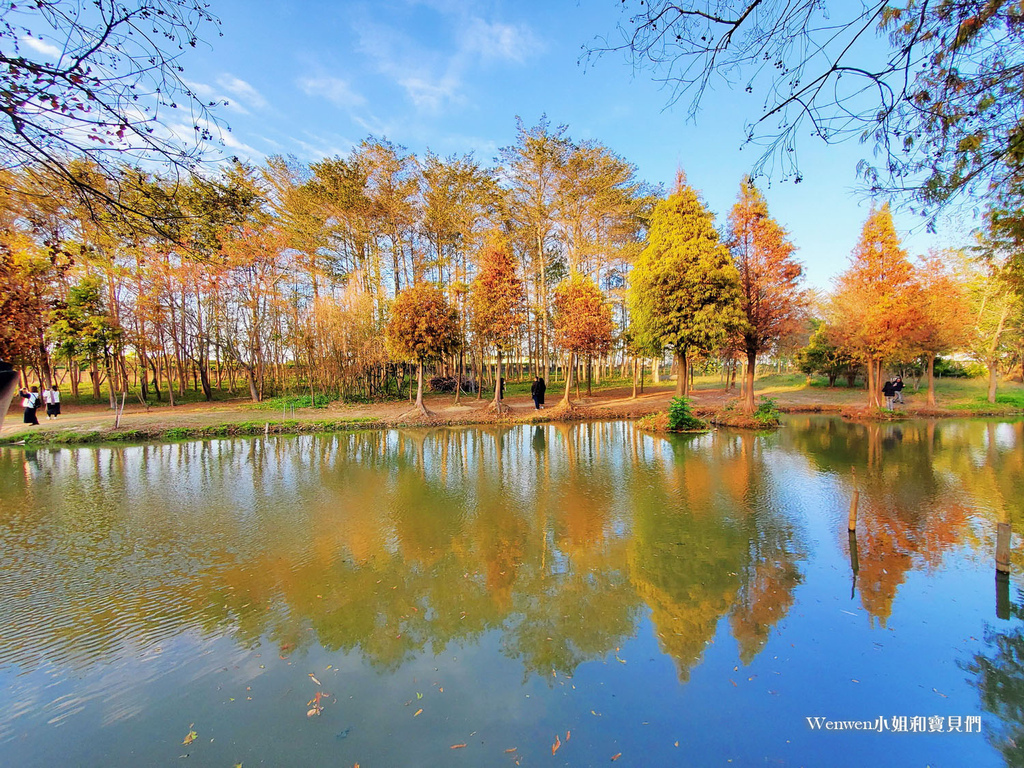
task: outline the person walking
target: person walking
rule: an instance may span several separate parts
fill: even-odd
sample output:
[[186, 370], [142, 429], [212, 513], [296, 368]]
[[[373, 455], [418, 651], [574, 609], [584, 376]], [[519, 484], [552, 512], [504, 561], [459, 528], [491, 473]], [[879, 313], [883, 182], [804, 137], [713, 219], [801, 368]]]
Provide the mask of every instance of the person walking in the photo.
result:
[[546, 386], [543, 378], [538, 375], [535, 379], [531, 386], [531, 395], [535, 406], [535, 410], [543, 409], [545, 398]]
[[904, 388], [904, 383], [901, 377], [897, 376], [894, 381], [894, 394], [895, 402], [902, 404], [904, 403], [902, 392]]
[[33, 425], [38, 425], [39, 423], [36, 415], [36, 411], [40, 404], [40, 397], [38, 387], [33, 386], [30, 391], [23, 388], [18, 392], [22, 398], [23, 416], [23, 423]]
[[44, 390], [44, 398], [46, 402], [46, 411], [48, 420], [51, 418], [55, 419], [61, 414], [61, 402], [59, 390], [55, 383], [49, 390]]
[[886, 406], [888, 410], [893, 411], [893, 403], [896, 390], [892, 380], [887, 380], [883, 386], [882, 391], [886, 401]]

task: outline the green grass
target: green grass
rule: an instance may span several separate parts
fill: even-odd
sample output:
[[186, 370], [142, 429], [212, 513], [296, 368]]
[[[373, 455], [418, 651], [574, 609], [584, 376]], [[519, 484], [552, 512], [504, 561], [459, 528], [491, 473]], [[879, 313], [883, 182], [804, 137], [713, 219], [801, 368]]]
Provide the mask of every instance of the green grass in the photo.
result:
[[351, 419], [307, 421], [291, 420], [236, 422], [187, 427], [165, 427], [118, 429], [24, 431], [10, 435], [3, 441], [9, 443], [23, 442], [31, 446], [89, 444], [115, 442], [172, 441], [260, 435], [268, 431], [276, 435], [321, 432], [346, 431], [384, 426], [379, 420], [371, 417], [359, 417]]

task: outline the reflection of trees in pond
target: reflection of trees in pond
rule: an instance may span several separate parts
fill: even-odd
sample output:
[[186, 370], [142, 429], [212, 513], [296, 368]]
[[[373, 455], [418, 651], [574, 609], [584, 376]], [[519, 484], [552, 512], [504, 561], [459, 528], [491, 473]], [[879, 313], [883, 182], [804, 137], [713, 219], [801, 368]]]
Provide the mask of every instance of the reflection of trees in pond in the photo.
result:
[[[858, 584], [865, 609], [884, 623], [908, 570], [940, 564], [943, 553], [970, 536], [971, 506], [982, 501], [1017, 520], [1022, 513], [1014, 484], [1024, 480], [1020, 425], [967, 422], [857, 425], [831, 420], [806, 430], [792, 428], [767, 436], [723, 430], [707, 436], [651, 437], [626, 424], [593, 423], [484, 430], [450, 428], [249, 441], [245, 440], [40, 453], [27, 469], [22, 454], [2, 453], [0, 487], [19, 502], [0, 522], [0, 537], [12, 565], [0, 576], [1, 620], [17, 629], [0, 639], [0, 661], [74, 657], [84, 663], [186, 629], [233, 634], [245, 645], [270, 637], [285, 651], [311, 642], [358, 653], [381, 669], [394, 669], [412, 655], [498, 631], [504, 653], [521, 661], [527, 673], [572, 672], [581, 662], [606, 655], [634, 634], [646, 601], [663, 651], [675, 657], [683, 680], [726, 618], [744, 663], [754, 658], [791, 606], [803, 556], [776, 463], [795, 448], [835, 479], [839, 500], [852, 488], [852, 466], [861, 492]], [[841, 502], [836, 533], [846, 547], [845, 508]]]
[[[563, 424], [550, 425], [544, 442], [547, 447], [535, 465], [536, 485], [530, 495], [535, 501], [524, 513], [533, 523], [531, 533], [540, 545], [520, 570], [502, 645], [505, 654], [521, 660], [526, 670], [549, 677], [552, 671], [569, 674], [583, 661], [603, 657], [635, 633], [639, 603], [628, 574], [626, 559], [628, 532], [624, 526], [616, 530], [614, 509], [621, 508], [624, 489], [622, 477], [630, 471], [624, 465], [616, 469], [601, 463], [600, 453], [622, 439], [625, 424], [589, 423], [571, 426]], [[536, 431], [531, 437], [533, 447], [537, 445]]]
[[766, 437], [722, 432], [713, 437], [676, 436], [669, 438], [677, 458], [664, 468], [668, 476], [663, 483], [651, 483], [652, 491], [641, 498], [635, 509], [635, 533], [630, 561], [633, 578], [640, 594], [652, 609], [652, 619], [663, 649], [675, 658], [680, 679], [688, 679], [690, 669], [701, 658], [705, 646], [714, 636], [720, 619], [731, 612], [731, 625], [745, 663], [749, 662], [765, 643], [770, 631], [793, 603], [792, 591], [800, 581], [793, 530], [771, 502], [771, 477], [760, 450]]
[[[842, 420], [805, 417], [794, 419], [782, 438], [806, 456], [819, 471], [830, 472], [838, 478], [841, 498], [850, 499], [855, 482], [860, 494], [857, 531], [859, 570], [856, 582], [863, 608], [884, 627], [899, 588], [912, 568], [937, 568], [946, 552], [962, 544], [971, 533], [969, 524], [974, 505], [963, 502], [963, 488], [976, 481], [977, 470], [958, 465], [965, 436], [973, 445], [980, 435], [957, 434], [968, 422], [915, 421], [894, 423], [853, 423]], [[849, 556], [849, 539], [844, 525], [837, 525], [835, 535]], [[951, 432], [951, 449], [944, 446], [947, 432]]]
[[1021, 622], [1024, 617], [1020, 605], [1024, 598], [1024, 594], [1018, 593], [1017, 605], [1011, 606], [1012, 626], [1004, 632], [993, 626], [987, 626], [985, 634], [986, 652], [975, 654], [972, 660], [960, 665], [976, 677], [971, 682], [980, 692], [982, 708], [999, 719], [998, 724], [993, 724], [990, 718], [985, 720], [986, 737], [1001, 752], [1008, 766], [1024, 766], [1024, 626]]

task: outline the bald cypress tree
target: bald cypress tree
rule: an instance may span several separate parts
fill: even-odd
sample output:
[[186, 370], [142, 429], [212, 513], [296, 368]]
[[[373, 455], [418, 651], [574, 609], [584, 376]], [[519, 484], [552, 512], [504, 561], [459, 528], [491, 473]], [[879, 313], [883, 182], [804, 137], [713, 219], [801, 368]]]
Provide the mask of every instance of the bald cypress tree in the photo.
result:
[[647, 244], [631, 272], [628, 302], [635, 336], [673, 349], [677, 364], [677, 395], [689, 395], [688, 361], [693, 353], [708, 352], [720, 344], [729, 333], [741, 327], [743, 323], [740, 301], [740, 277], [727, 249], [719, 240], [712, 215], [704, 206], [695, 190], [685, 184], [685, 177], [680, 173], [674, 193], [656, 206], [651, 222]]

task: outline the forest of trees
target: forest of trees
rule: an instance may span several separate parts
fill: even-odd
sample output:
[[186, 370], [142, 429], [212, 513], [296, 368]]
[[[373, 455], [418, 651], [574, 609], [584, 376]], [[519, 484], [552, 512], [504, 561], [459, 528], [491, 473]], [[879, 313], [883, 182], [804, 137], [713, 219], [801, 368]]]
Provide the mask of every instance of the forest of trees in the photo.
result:
[[246, 392], [254, 402], [283, 392], [368, 400], [407, 394], [415, 376], [421, 411], [424, 373], [467, 383], [469, 392], [494, 391], [494, 409], [504, 409], [494, 381], [539, 375], [565, 382], [629, 375], [640, 364], [674, 359], [678, 393], [687, 394], [694, 365], [733, 373], [746, 363], [742, 406], [754, 410], [753, 375], [758, 361], [790, 359], [798, 353], [802, 368], [830, 377], [864, 375], [874, 405], [883, 368], [932, 367], [937, 356], [965, 352], [989, 369], [993, 399], [999, 375], [1022, 357], [1021, 304], [1013, 280], [1003, 278], [999, 242], [979, 240], [979, 254], [936, 253], [913, 264], [902, 249], [887, 206], [873, 209], [847, 269], [829, 296], [813, 296], [803, 289], [795, 246], [750, 179], [742, 179], [733, 210], [719, 223], [681, 173], [669, 194], [638, 179], [633, 165], [597, 141], [577, 141], [545, 119], [533, 127], [518, 123], [515, 144], [502, 149], [493, 168], [471, 156], [416, 156], [385, 140], [368, 138], [348, 155], [303, 165], [291, 158], [273, 157], [261, 167], [231, 164], [216, 178], [194, 177], [184, 184], [125, 167], [114, 178], [86, 160], [69, 163], [69, 171], [95, 188], [117, 185], [119, 205], [104, 207], [101, 198], [83, 198], [63, 176], [39, 169], [0, 188], [0, 313], [10, 320], [0, 332], [0, 356], [21, 366], [25, 381], [63, 384], [97, 398], [178, 401], [190, 390], [210, 400], [217, 391]]

